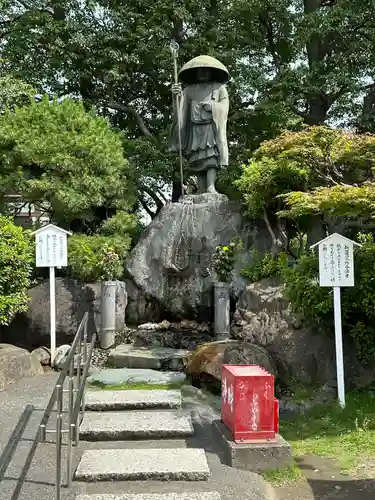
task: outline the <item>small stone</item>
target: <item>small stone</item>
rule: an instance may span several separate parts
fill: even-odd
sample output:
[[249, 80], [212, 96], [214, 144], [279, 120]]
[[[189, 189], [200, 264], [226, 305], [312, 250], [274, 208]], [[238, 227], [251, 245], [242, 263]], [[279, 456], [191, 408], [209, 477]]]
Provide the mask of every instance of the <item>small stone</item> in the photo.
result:
[[44, 347], [35, 348], [37, 349], [33, 350], [31, 354], [37, 358], [40, 362], [42, 366], [46, 366], [50, 365], [51, 359], [51, 353], [49, 348], [42, 346]]
[[71, 347], [70, 345], [63, 345], [59, 347], [58, 347], [56, 351], [55, 356], [53, 363], [53, 367], [58, 370], [62, 370], [63, 368]]
[[168, 320], [163, 320], [162, 322], [158, 324], [159, 329], [164, 330], [168, 330], [170, 327], [170, 322], [166, 321]]
[[138, 326], [138, 330], [157, 330], [159, 329], [159, 325], [156, 323], [146, 323]]

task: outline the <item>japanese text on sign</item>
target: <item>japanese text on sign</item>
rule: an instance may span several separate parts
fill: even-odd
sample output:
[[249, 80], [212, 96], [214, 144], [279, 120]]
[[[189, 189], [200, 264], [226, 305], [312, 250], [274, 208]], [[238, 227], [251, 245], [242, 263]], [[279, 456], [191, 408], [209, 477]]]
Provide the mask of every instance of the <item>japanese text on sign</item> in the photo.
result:
[[66, 234], [61, 234], [52, 228], [47, 228], [36, 235], [36, 267], [63, 267], [67, 266], [67, 238]]
[[333, 236], [319, 246], [319, 270], [320, 286], [326, 287], [345, 286], [354, 286], [353, 244], [349, 241], [342, 237], [333, 235]]
[[225, 377], [223, 381], [222, 392], [222, 402], [230, 406], [231, 411], [233, 411], [234, 397], [234, 390], [232, 385], [228, 385], [226, 380]]

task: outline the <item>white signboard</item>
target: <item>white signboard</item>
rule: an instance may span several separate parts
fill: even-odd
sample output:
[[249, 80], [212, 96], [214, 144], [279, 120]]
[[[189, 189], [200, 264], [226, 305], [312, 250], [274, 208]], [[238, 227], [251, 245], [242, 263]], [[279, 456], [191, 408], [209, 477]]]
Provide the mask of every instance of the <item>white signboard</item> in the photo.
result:
[[319, 243], [319, 275], [321, 287], [354, 287], [354, 242], [340, 235], [335, 233]]
[[50, 280], [50, 322], [51, 364], [52, 366], [55, 357], [56, 345], [56, 315], [55, 292], [55, 267], [67, 267], [67, 236], [71, 234], [67, 231], [52, 224], [50, 224], [39, 229], [33, 233], [35, 236], [36, 267], [48, 267]]
[[341, 304], [341, 300], [340, 287], [354, 287], [354, 245], [361, 246], [361, 245], [341, 235], [334, 233], [311, 247], [311, 249], [318, 246], [319, 252], [319, 275], [321, 287], [333, 287], [334, 316], [335, 330], [336, 360], [338, 392], [339, 404], [345, 408], [345, 393], [344, 370], [343, 354], [342, 331]]
[[36, 254], [36, 267], [67, 267], [67, 235], [70, 233], [52, 224], [49, 224], [35, 232]]

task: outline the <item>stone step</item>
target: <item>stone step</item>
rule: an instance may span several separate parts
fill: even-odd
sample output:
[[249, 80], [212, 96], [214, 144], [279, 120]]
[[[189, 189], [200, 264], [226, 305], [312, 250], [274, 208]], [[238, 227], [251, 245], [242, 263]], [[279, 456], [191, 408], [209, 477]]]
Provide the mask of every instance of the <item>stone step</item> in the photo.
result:
[[87, 410], [94, 411], [107, 411], [118, 410], [141, 409], [179, 409], [181, 406], [181, 392], [176, 390], [99, 390], [95, 391], [87, 391], [85, 401]]
[[221, 495], [217, 492], [193, 492], [189, 493], [176, 493], [154, 494], [122, 494], [118, 495], [114, 494], [98, 494], [88, 495], [86, 494], [77, 496], [75, 500], [221, 500]]
[[91, 441], [106, 440], [144, 439], [163, 438], [174, 438], [192, 436], [194, 432], [190, 415], [183, 414], [179, 412], [171, 411], [128, 411], [124, 412], [86, 412], [80, 427], [80, 435], [82, 439]]
[[107, 368], [91, 374], [88, 380], [88, 384], [112, 386], [133, 385], [145, 384], [149, 386], [156, 385], [171, 385], [180, 386], [186, 381], [186, 374], [175, 372], [163, 372], [149, 369], [111, 368]]
[[170, 348], [158, 347], [139, 347], [128, 344], [121, 344], [112, 349], [109, 354], [108, 361], [111, 365], [117, 368], [151, 369], [158, 370], [184, 371], [184, 361], [189, 355], [191, 351]]
[[164, 449], [94, 449], [84, 451], [75, 474], [76, 479], [84, 481], [143, 480], [157, 480], [166, 481], [170, 480], [183, 481], [201, 481], [208, 480], [210, 473], [205, 454], [203, 449], [186, 448]]

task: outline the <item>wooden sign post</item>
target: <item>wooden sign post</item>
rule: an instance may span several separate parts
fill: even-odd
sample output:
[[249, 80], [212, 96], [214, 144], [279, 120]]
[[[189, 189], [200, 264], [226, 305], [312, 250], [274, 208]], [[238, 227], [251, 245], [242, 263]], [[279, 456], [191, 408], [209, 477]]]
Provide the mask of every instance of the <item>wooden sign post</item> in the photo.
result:
[[54, 360], [56, 348], [56, 313], [55, 290], [55, 267], [61, 268], [67, 266], [67, 236], [72, 234], [71, 233], [50, 223], [34, 232], [35, 238], [36, 267], [49, 267], [50, 291], [50, 338], [51, 360], [51, 366]]
[[340, 287], [354, 287], [354, 245], [361, 246], [361, 245], [341, 235], [335, 233], [311, 246], [311, 249], [318, 247], [319, 255], [319, 278], [321, 287], [333, 287], [335, 336], [336, 354], [336, 361], [338, 392], [339, 403], [341, 407], [345, 408], [345, 392], [344, 371], [342, 329], [341, 300]]

